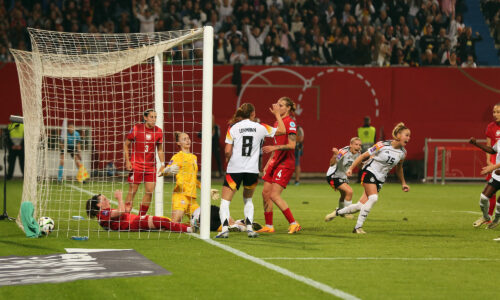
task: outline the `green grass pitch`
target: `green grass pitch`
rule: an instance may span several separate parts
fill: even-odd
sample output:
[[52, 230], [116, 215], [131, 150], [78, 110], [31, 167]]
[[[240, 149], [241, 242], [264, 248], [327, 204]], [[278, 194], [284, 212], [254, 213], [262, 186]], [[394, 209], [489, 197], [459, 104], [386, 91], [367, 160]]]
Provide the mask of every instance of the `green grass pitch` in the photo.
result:
[[[231, 233], [229, 239], [218, 242], [300, 275], [362, 299], [484, 299], [497, 297], [500, 244], [492, 240], [500, 235], [500, 230], [472, 229], [472, 222], [479, 217], [478, 200], [484, 184], [464, 184], [434, 185], [412, 184], [410, 193], [403, 193], [398, 184], [386, 184], [382, 189], [379, 200], [372, 210], [364, 226], [368, 234], [359, 236], [350, 233], [356, 221], [339, 218], [325, 224], [323, 217], [337, 206], [338, 194], [325, 183], [311, 183], [288, 187], [283, 194], [303, 231], [293, 235], [286, 234], [287, 224], [281, 212], [275, 209], [274, 217], [276, 228], [276, 234], [261, 235], [258, 239], [248, 239], [244, 233]], [[275, 272], [188, 235], [163, 235], [137, 239], [137, 234], [101, 236], [87, 241], [75, 241], [62, 236], [28, 240], [14, 222], [0, 221], [0, 256], [19, 255], [42, 255], [66, 252], [63, 248], [132, 248], [173, 273], [169, 276], [83, 280], [58, 284], [0, 287], [2, 299], [135, 299], [236, 299], [330, 299], [334, 296]], [[22, 181], [10, 181], [8, 185], [8, 214], [17, 217], [22, 188]], [[254, 197], [256, 222], [263, 222], [260, 184]], [[231, 205], [231, 216], [238, 218], [243, 216], [243, 206], [240, 192]], [[362, 190], [358, 184], [353, 184], [356, 202]], [[213, 186], [220, 188], [220, 183]]]

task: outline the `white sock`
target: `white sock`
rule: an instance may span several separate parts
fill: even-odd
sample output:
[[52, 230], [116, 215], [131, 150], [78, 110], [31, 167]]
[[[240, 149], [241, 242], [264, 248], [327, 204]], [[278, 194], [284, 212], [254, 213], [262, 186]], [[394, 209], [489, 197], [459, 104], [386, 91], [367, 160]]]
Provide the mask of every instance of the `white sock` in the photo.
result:
[[339, 199], [339, 201], [338, 208], [341, 209], [347, 206], [344, 201]]
[[355, 228], [361, 228], [363, 225], [370, 211], [373, 206], [378, 200], [378, 194], [374, 194], [369, 196], [368, 195], [368, 199], [366, 203], [362, 206]]
[[489, 207], [489, 198], [482, 193], [481, 192], [480, 198], [479, 205], [485, 219], [489, 221], [490, 217], [488, 213]]
[[363, 205], [361, 202], [358, 202], [354, 204], [351, 203], [349, 206], [344, 207], [344, 208], [339, 210], [338, 213], [340, 215], [348, 214], [352, 214], [357, 212], [360, 211]]
[[219, 214], [222, 226], [222, 232], [223, 232], [228, 230], [230, 213], [229, 209], [230, 201], [223, 199], [221, 199]]
[[352, 200], [346, 201], [348, 200], [344, 200], [344, 207], [347, 207], [352, 204]]
[[[243, 198], [244, 204], [244, 209], [245, 223], [248, 231], [249, 230], [253, 230], [253, 226], [252, 225], [254, 218], [254, 206], [252, 200], [252, 198]], [[251, 224], [246, 224], [246, 220], [248, 219], [250, 223]]]

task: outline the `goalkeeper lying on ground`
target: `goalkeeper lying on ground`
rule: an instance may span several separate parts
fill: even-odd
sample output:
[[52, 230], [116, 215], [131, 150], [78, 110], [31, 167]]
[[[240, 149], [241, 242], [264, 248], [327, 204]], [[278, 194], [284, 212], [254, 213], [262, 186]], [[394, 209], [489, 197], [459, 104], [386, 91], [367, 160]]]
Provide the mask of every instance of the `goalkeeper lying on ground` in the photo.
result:
[[107, 230], [135, 231], [156, 229], [157, 230], [166, 230], [178, 232], [192, 232], [191, 226], [174, 222], [172, 222], [169, 218], [146, 215], [141, 216], [125, 212], [125, 205], [122, 199], [122, 192], [118, 189], [114, 194], [114, 195], [118, 202], [118, 209], [111, 209], [110, 204], [110, 200], [101, 194], [95, 195], [87, 201], [86, 206], [87, 215], [91, 218], [97, 217], [97, 220], [102, 227]]
[[[222, 227], [219, 214], [220, 208], [215, 205], [211, 205], [210, 224], [210, 231], [216, 231], [220, 232]], [[246, 232], [247, 231], [244, 219], [236, 220], [229, 216], [229, 231], [233, 232], [236, 231]], [[200, 223], [200, 211], [199, 209], [193, 213], [191, 220], [191, 227], [198, 227]], [[212, 201], [216, 201], [220, 200], [220, 192], [216, 189], [211, 189], [211, 197]], [[259, 223], [252, 223], [254, 231], [261, 229], [262, 227]]]

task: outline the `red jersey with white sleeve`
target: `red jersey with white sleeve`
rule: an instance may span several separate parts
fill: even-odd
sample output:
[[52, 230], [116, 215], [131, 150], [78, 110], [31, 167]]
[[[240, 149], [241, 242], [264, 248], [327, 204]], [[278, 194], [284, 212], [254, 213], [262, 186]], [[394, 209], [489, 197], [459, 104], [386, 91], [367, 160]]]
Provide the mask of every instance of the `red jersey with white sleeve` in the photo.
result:
[[163, 143], [163, 134], [161, 129], [157, 126], [153, 128], [149, 128], [144, 124], [136, 124], [127, 135], [127, 139], [133, 143], [131, 154], [131, 160], [132, 166], [135, 171], [139, 171], [156, 172], [156, 157], [155, 150], [157, 145]]
[[[495, 122], [490, 122], [492, 123], [489, 123], [486, 129], [486, 138], [490, 138], [492, 147], [496, 144], [499, 139], [500, 141], [500, 126], [499, 124]], [[497, 163], [496, 162], [496, 156], [494, 155], [490, 155], [490, 159], [493, 164]]]
[[[279, 165], [285, 168], [291, 169], [295, 169], [295, 149], [289, 150], [275, 150], [272, 159], [269, 166], [277, 166]], [[297, 134], [297, 125], [293, 119], [289, 115], [288, 117], [283, 118], [284, 126], [285, 124], [286, 134], [277, 136], [274, 136], [274, 145], [284, 145], [288, 144], [288, 138], [289, 134]], [[277, 129], [278, 123], [277, 120], [274, 124], [274, 127]]]

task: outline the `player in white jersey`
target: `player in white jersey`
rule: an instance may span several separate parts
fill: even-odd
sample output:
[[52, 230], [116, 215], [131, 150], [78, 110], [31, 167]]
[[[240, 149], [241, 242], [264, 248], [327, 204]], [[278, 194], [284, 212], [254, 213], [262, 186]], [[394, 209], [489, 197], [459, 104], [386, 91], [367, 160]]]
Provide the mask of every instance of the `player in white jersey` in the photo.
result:
[[[342, 148], [339, 151], [336, 147], [332, 149], [333, 154], [330, 160], [330, 166], [326, 174], [326, 180], [334, 190], [338, 190], [340, 193], [339, 204], [338, 209], [341, 209], [352, 204], [352, 199], [353, 191], [349, 184], [347, 175], [345, 173], [359, 155], [360, 157], [361, 144], [362, 146], [361, 139], [357, 137], [353, 137], [350, 141], [350, 145]], [[335, 211], [334, 211], [325, 217], [325, 221], [331, 221], [335, 216]], [[351, 219], [354, 217], [350, 214], [345, 214], [344, 217]]]
[[480, 196], [479, 206], [483, 214], [483, 216], [472, 224], [475, 227], [480, 227], [484, 224], [487, 224], [487, 229], [492, 229], [498, 226], [500, 222], [500, 200], [497, 199], [497, 203], [495, 213], [495, 217], [493, 221], [489, 215], [489, 200], [500, 188], [500, 145], [498, 140], [493, 147], [480, 144], [477, 143], [475, 138], [471, 138], [469, 142], [473, 145], [477, 147], [490, 154], [496, 154], [496, 163], [494, 164], [488, 165], [482, 169], [481, 174], [484, 175], [491, 173], [491, 177]]
[[222, 196], [219, 213], [222, 226], [221, 232], [215, 238], [227, 238], [229, 234], [229, 220], [230, 216], [229, 205], [234, 195], [243, 181], [244, 189], [243, 193], [245, 222], [248, 237], [257, 237], [258, 235], [252, 228], [254, 209], [252, 199], [255, 188], [258, 182], [259, 170], [259, 158], [262, 141], [267, 137], [273, 137], [276, 135], [281, 135], [286, 132], [284, 124], [279, 112], [279, 108], [278, 104], [274, 104], [270, 110], [274, 115], [278, 123], [277, 129], [265, 124], [260, 124], [254, 121], [256, 115], [254, 106], [249, 103], [244, 103], [238, 109], [229, 123], [230, 127], [226, 135], [225, 157], [228, 162], [225, 179], [222, 190]]
[[396, 167], [396, 176], [400, 179], [403, 191], [408, 192], [410, 188], [405, 182], [403, 170], [403, 162], [407, 153], [404, 148], [410, 140], [410, 130], [402, 123], [398, 123], [392, 133], [394, 139], [389, 141], [379, 142], [357, 158], [346, 172], [346, 176], [351, 176], [354, 167], [363, 161], [369, 159], [362, 170], [362, 178], [361, 182], [364, 188], [364, 193], [356, 204], [352, 204], [342, 209], [336, 211], [334, 217], [345, 214], [351, 214], [360, 211], [353, 233], [361, 234], [366, 233], [362, 227], [372, 207], [378, 200], [378, 194], [385, 180], [387, 175], [393, 167]]

